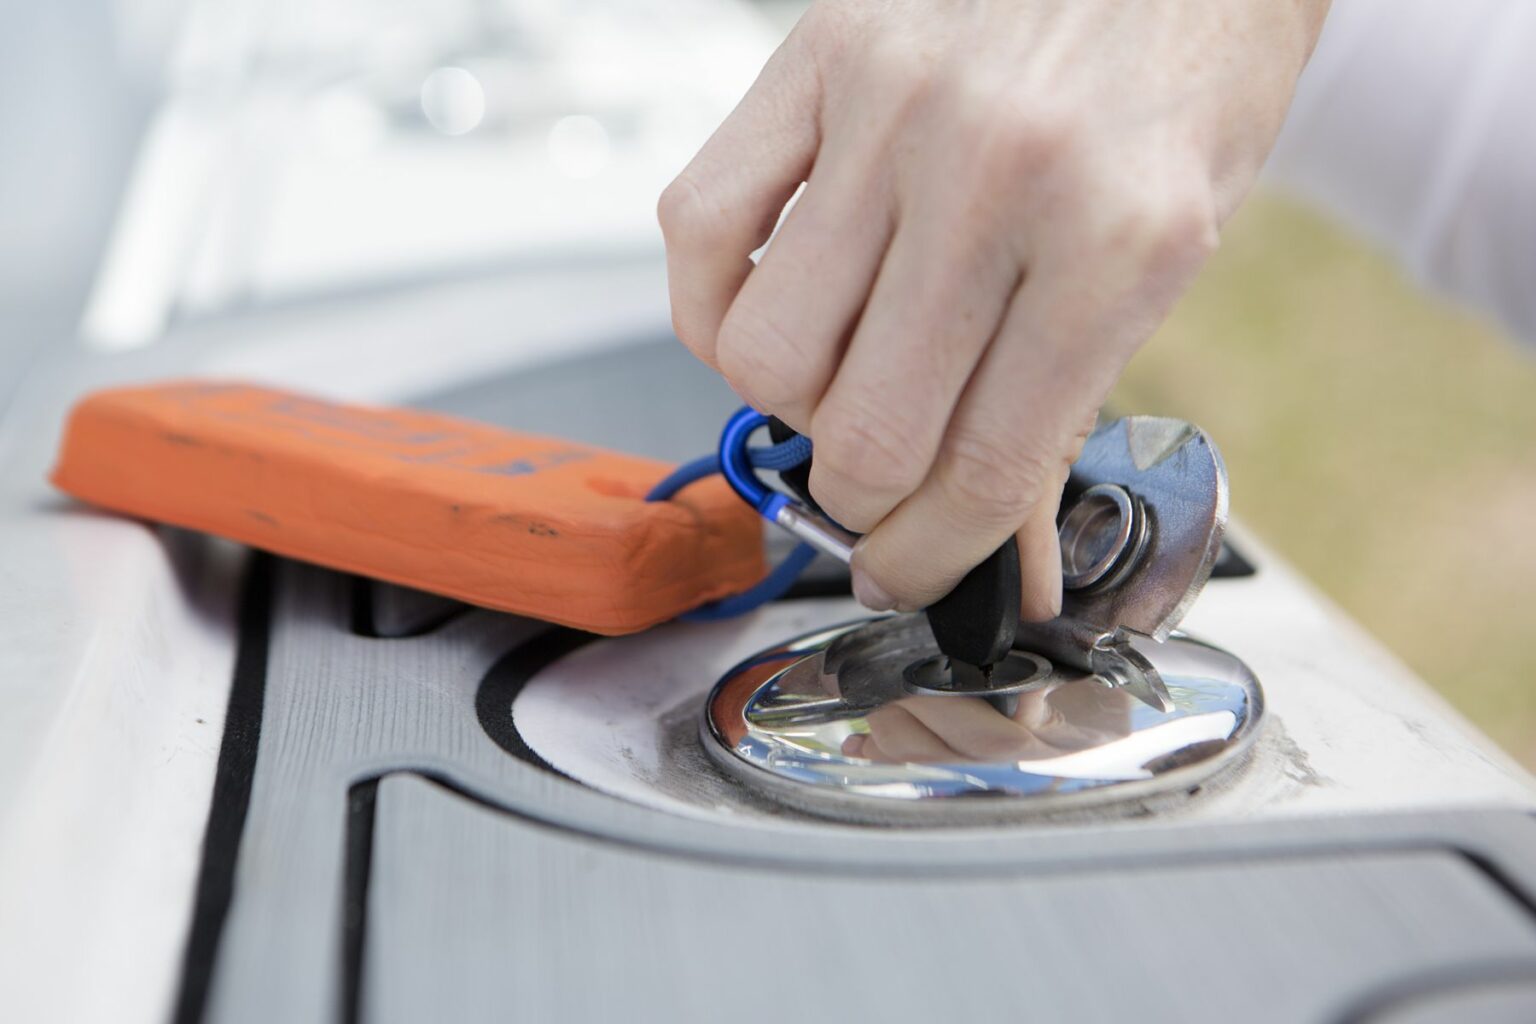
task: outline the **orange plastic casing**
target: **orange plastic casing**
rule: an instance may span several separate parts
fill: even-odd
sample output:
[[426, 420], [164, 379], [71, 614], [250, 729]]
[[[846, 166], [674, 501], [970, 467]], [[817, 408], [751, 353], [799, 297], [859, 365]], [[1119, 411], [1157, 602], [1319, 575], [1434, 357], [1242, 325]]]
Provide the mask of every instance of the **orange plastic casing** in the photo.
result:
[[519, 433], [434, 413], [344, 405], [247, 384], [185, 381], [96, 392], [76, 404], [69, 419], [52, 483], [77, 498], [115, 511], [230, 538], [275, 553], [456, 598], [466, 602], [609, 635], [645, 629], [714, 599], [742, 591], [764, 577], [761, 520], [719, 478], [701, 481], [666, 502], [645, 503], [644, 494], [670, 471], [668, 464], [550, 437]]

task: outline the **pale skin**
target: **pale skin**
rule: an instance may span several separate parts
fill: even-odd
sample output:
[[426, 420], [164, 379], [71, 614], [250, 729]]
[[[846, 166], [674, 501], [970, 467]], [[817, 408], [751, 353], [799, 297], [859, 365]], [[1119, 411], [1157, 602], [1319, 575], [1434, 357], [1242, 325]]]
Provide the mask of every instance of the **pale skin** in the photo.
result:
[[848, 737], [841, 750], [845, 755], [888, 763], [949, 763], [1041, 760], [1104, 744], [1130, 733], [1130, 705], [1136, 698], [1108, 688], [1054, 685], [1020, 695], [1016, 712], [1010, 717], [983, 701], [948, 697], [910, 696], [885, 705], [865, 716], [868, 732]]
[[[660, 199], [674, 323], [681, 340], [750, 403], [814, 439], [812, 494], [838, 522], [864, 535], [853, 560], [854, 593], [871, 609], [919, 609], [941, 596], [1012, 533], [1020, 543], [1025, 619], [1048, 619], [1061, 611], [1061, 575], [1055, 519], [1063, 481], [1112, 386], [1217, 246], [1221, 227], [1247, 193], [1274, 140], [1325, 15], [1327, 0], [820, 0], [800, 21], [740, 104]], [[757, 264], [752, 261], [802, 182], [803, 191]]]

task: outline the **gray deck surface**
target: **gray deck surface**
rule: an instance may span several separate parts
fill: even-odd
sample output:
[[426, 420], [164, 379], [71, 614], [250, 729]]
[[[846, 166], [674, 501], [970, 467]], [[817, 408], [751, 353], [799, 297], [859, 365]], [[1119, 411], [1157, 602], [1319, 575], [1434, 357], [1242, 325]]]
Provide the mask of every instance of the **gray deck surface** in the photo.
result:
[[[1527, 894], [1536, 892], [1536, 821], [1513, 811], [1196, 825], [1144, 822], [929, 831], [847, 827], [790, 817], [754, 823], [674, 815], [598, 792], [514, 756], [491, 739], [475, 712], [476, 693], [492, 664], [546, 632], [539, 624], [474, 610], [446, 619], [443, 602], [391, 588], [373, 589], [321, 569], [278, 563], [265, 701], [254, 783], [208, 1009], [214, 1021], [332, 1021], [355, 1009], [362, 1020], [950, 1020], [1331, 1021], [1385, 1019], [1426, 1006], [1453, 1006], [1457, 1020], [1536, 1020], [1536, 923]], [[575, 395], [616, 379], [640, 387], [656, 373], [707, 389], [718, 385], [666, 349], [639, 349], [593, 372], [559, 368], [515, 382], [493, 382], [429, 404], [603, 443], [626, 420], [625, 448], [676, 459], [701, 437], [696, 418], [730, 409], [730, 395], [685, 389], [661, 404], [679, 423], [618, 398], [590, 417], [575, 413]], [[359, 597], [371, 611], [375, 637], [355, 634]]]
[[[473, 611], [420, 638], [371, 640], [348, 631], [351, 581], [323, 570], [281, 565], [257, 771], [210, 1008], [215, 1021], [335, 1020], [345, 984], [343, 895], [349, 871], [369, 870], [360, 970], [363, 1020], [569, 1020], [702, 1018], [727, 1005], [740, 1020], [794, 1019], [754, 1011], [747, 992], [772, 991], [813, 1018], [959, 1019], [1336, 1020], [1355, 1004], [1427, 976], [1475, 978], [1491, 964], [1536, 977], [1536, 920], [1515, 890], [1536, 890], [1536, 822], [1514, 812], [1197, 826], [1049, 826], [921, 832], [814, 824], [794, 819], [766, 828], [676, 817], [598, 793], [511, 756], [489, 739], [474, 715], [475, 690], [492, 662], [543, 627]], [[348, 866], [348, 790], [379, 778], [367, 857]], [[1536, 1007], [1521, 989], [1488, 1005]]]

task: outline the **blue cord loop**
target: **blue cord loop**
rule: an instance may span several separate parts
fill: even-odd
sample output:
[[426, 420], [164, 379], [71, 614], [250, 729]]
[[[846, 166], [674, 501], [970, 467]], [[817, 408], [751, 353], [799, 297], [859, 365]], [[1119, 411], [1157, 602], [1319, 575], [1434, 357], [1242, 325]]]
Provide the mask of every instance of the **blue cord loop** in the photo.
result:
[[[801, 435], [764, 448], [750, 448], [747, 442], [752, 434], [767, 423], [769, 418], [746, 406], [728, 419], [721, 437], [719, 452], [684, 463], [651, 489], [645, 501], [667, 501], [686, 486], [720, 472], [736, 492], [770, 522], [789, 498], [766, 484], [757, 476], [756, 469], [779, 471], [795, 468], [812, 456], [812, 442]], [[743, 614], [783, 595], [818, 554], [812, 546], [802, 542], [761, 581], [742, 593], [707, 604], [679, 617], [685, 621], [713, 621]]]
[[648, 502], [668, 500], [685, 487], [702, 479], [718, 474], [720, 470], [720, 461], [718, 455], [712, 454], [691, 461], [680, 466], [651, 489], [644, 499]]
[[769, 487], [756, 475], [747, 442], [754, 432], [768, 423], [768, 417], [749, 407], [744, 407], [729, 418], [722, 432], [719, 444], [721, 471], [732, 488], [763, 517], [772, 521], [779, 505], [787, 501], [787, 497]]
[[749, 460], [754, 468], [776, 471], [783, 471], [793, 469], [808, 460], [812, 454], [812, 441], [803, 435], [795, 434], [790, 439], [766, 448], [748, 450]]
[[816, 549], [808, 544], [800, 543], [758, 583], [742, 593], [706, 604], [679, 616], [680, 620], [692, 622], [713, 621], [735, 617], [751, 611], [782, 596], [796, 581], [817, 555]]

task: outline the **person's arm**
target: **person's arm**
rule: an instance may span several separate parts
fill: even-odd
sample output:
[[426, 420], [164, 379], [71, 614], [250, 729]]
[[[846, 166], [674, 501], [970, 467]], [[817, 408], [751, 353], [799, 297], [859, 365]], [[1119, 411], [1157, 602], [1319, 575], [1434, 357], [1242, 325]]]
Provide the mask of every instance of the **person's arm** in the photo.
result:
[[1524, 0], [1466, 0], [1452, 5], [1432, 0], [1338, 0], [1311, 66], [1301, 80], [1292, 113], [1277, 145], [1268, 176], [1392, 251], [1415, 276], [1495, 315], [1514, 333], [1536, 343], [1536, 111], [1536, 5]]
[[[660, 199], [674, 320], [680, 338], [752, 404], [811, 436], [816, 446], [811, 492], [839, 522], [866, 535], [854, 557], [855, 593], [872, 608], [929, 604], [1016, 531], [1024, 565], [1024, 615], [1044, 619], [1061, 608], [1059, 551], [1054, 520], [1061, 487], [1099, 408], [1130, 356], [1156, 328], [1216, 245], [1220, 226], [1244, 197], [1272, 144], [1327, 7], [1326, 0], [1025, 0], [1011, 3], [940, 0], [821, 0], [805, 15], [735, 111]], [[748, 257], [768, 239], [783, 207], [803, 181], [805, 189], [757, 266]]]

